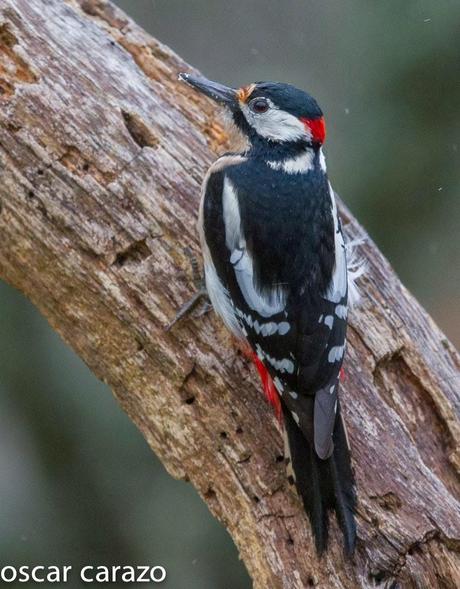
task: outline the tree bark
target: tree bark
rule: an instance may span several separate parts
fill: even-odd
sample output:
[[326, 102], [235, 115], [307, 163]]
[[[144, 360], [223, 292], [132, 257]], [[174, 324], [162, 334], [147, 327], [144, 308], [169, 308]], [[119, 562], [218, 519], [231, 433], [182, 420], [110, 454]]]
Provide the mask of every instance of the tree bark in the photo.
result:
[[[177, 81], [178, 71], [192, 69], [167, 48], [146, 34], [119, 10], [102, 0], [0, 0], [0, 276], [26, 294], [100, 379], [109, 384], [120, 403], [173, 476], [191, 481], [216, 517], [228, 528], [257, 588], [451, 587], [460, 587], [459, 442], [459, 360], [449, 342], [400, 282], [370, 239], [359, 249], [367, 260], [367, 272], [360, 282], [364, 303], [351, 314], [345, 379], [341, 393], [358, 485], [358, 549], [353, 563], [342, 557], [340, 533], [334, 521], [330, 551], [320, 560], [315, 556], [309, 524], [297, 497], [285, 481], [280, 428], [262, 398], [257, 378], [213, 314], [188, 319], [167, 333], [164, 328], [193, 290], [185, 247], [198, 254], [196, 224], [201, 179], [216, 153], [224, 151], [228, 140], [213, 104]], [[351, 238], [365, 234], [343, 205], [341, 209], [346, 234]]]

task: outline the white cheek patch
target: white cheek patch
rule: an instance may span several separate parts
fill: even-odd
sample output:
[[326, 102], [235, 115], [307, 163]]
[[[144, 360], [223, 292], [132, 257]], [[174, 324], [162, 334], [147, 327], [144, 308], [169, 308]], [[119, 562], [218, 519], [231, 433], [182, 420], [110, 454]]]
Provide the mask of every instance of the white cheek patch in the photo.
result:
[[253, 113], [246, 104], [240, 104], [241, 110], [247, 121], [259, 135], [270, 140], [282, 142], [296, 141], [300, 139], [307, 141], [311, 141], [312, 135], [308, 129], [298, 118], [291, 114], [278, 108], [271, 100], [267, 99], [270, 107], [265, 113]]

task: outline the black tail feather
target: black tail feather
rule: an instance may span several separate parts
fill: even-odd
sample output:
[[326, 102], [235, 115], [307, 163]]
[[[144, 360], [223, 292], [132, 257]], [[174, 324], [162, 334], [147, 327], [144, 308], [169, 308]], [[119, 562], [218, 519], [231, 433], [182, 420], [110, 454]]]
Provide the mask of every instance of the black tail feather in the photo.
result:
[[285, 425], [294, 475], [297, 489], [303, 501], [304, 506], [311, 523], [317, 551], [320, 555], [326, 550], [328, 542], [328, 529], [329, 511], [335, 511], [344, 539], [344, 548], [347, 555], [352, 556], [355, 547], [356, 529], [354, 515], [356, 503], [354, 480], [346, 436], [341, 416], [338, 408], [337, 417], [333, 434], [334, 450], [330, 458], [323, 460], [317, 456], [313, 444], [308, 441], [293, 419], [290, 411], [283, 407]]
[[334, 445], [334, 451], [331, 457], [331, 470], [335, 493], [335, 510], [337, 514], [338, 520], [344, 536], [344, 544], [347, 555], [351, 556], [354, 552], [356, 541], [356, 525], [354, 516], [356, 507], [356, 496], [354, 476], [352, 471], [350, 455], [346, 434], [342, 417], [340, 413], [340, 407], [338, 407], [337, 416], [333, 435]]

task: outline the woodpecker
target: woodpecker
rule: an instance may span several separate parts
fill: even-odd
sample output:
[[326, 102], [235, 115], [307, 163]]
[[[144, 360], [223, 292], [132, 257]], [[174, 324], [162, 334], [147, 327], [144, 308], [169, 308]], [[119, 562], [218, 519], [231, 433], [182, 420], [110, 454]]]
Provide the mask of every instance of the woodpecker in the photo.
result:
[[347, 254], [333, 191], [329, 182], [323, 149], [326, 133], [323, 113], [313, 97], [288, 83], [258, 82], [236, 89], [184, 72], [179, 78], [224, 107], [223, 113], [246, 140], [245, 150], [223, 154], [210, 166], [203, 183], [198, 225], [204, 262], [206, 288], [213, 307], [233, 334], [249, 347], [268, 399], [284, 423], [288, 464], [311, 524], [317, 550], [320, 555], [327, 548], [329, 511], [335, 511], [344, 539], [344, 551], [351, 557], [354, 550], [356, 535], [355, 517], [356, 495], [347, 437], [340, 410], [338, 391], [346, 341], [348, 302], [356, 294], [347, 269]]

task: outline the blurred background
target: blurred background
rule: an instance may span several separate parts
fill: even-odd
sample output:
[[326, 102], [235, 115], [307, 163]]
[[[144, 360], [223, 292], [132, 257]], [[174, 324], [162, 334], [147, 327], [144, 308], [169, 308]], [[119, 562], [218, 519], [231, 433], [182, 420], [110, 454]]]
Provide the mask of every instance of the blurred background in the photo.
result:
[[[460, 215], [460, 115], [460, 3], [456, 0], [388, 0], [382, 4], [361, 0], [232, 0], [118, 0], [118, 4], [154, 35], [209, 77], [235, 86], [262, 79], [289, 81], [313, 93], [326, 113], [328, 170], [334, 186], [391, 262], [402, 279], [456, 345], [460, 343], [459, 295], [460, 291], [459, 231]], [[169, 571], [167, 586], [176, 589], [248, 589], [251, 583], [225, 530], [215, 522], [191, 486], [171, 479], [102, 383], [98, 382], [81, 361], [61, 342], [27, 300], [8, 286], [0, 283], [0, 564], [119, 564], [163, 564]]]

